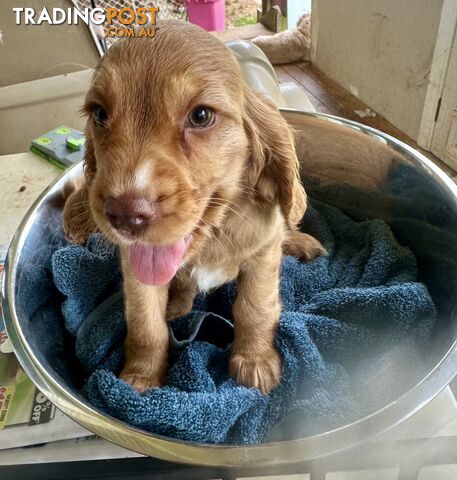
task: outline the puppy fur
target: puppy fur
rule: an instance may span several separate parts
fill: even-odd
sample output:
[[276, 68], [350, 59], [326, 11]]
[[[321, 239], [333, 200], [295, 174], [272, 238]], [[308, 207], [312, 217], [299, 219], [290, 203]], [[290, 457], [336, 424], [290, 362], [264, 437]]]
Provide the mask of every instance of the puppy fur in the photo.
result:
[[[155, 39], [128, 39], [117, 42], [106, 54], [96, 68], [84, 108], [87, 117], [85, 167], [85, 185], [70, 195], [64, 210], [65, 233], [72, 242], [83, 243], [91, 232], [98, 230], [119, 248], [124, 279], [125, 309], [128, 334], [125, 342], [126, 362], [120, 376], [140, 391], [163, 384], [166, 378], [169, 337], [166, 321], [190, 311], [197, 290], [206, 291], [233, 280], [237, 280], [237, 297], [233, 307], [235, 335], [229, 366], [230, 374], [241, 384], [269, 392], [279, 383], [281, 374], [281, 362], [274, 341], [281, 309], [278, 287], [282, 249], [310, 260], [325, 251], [317, 239], [295, 230], [306, 209], [306, 195], [299, 179], [299, 168], [291, 129], [271, 101], [249, 89], [243, 80], [238, 63], [228, 48], [210, 34], [191, 24], [174, 21], [161, 21]], [[131, 270], [129, 248], [136, 241], [157, 245], [169, 245], [185, 237], [191, 239], [180, 268], [169, 285], [155, 286], [139, 282]], [[143, 196], [155, 202], [159, 212], [152, 225], [138, 235], [124, 235], [112, 227], [105, 212], [105, 200], [128, 192]], [[215, 122], [207, 128], [189, 128], [185, 123], [191, 111], [200, 104], [215, 111]], [[108, 115], [102, 127], [93, 119], [93, 110], [101, 105]]]

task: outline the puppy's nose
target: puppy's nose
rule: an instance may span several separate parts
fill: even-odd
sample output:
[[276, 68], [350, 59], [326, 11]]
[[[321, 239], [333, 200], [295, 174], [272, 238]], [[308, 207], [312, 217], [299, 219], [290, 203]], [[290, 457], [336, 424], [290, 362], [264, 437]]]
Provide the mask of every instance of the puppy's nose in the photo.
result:
[[132, 234], [138, 234], [145, 230], [157, 216], [157, 208], [155, 203], [146, 197], [129, 194], [124, 194], [117, 197], [108, 197], [105, 201], [105, 214], [112, 226], [118, 230], [124, 230]]

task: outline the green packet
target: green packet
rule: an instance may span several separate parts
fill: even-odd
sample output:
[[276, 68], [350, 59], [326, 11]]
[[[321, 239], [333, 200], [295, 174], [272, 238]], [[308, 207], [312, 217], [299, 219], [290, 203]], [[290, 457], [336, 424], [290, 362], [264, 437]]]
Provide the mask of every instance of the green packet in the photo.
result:
[[2, 353], [0, 350], [0, 431], [6, 428], [21, 425], [34, 425], [48, 422], [53, 418], [54, 408], [50, 401], [38, 390], [22, 369], [19, 364], [13, 353]]

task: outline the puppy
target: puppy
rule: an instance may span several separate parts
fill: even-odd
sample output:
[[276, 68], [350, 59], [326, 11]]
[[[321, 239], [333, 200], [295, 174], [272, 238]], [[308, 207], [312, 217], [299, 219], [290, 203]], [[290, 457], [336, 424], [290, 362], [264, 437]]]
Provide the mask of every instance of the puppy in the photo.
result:
[[85, 167], [85, 186], [71, 194], [64, 208], [65, 233], [70, 240], [81, 243], [96, 229], [119, 248], [124, 281], [125, 309], [128, 333], [125, 343], [126, 362], [120, 376], [140, 391], [163, 384], [166, 378], [169, 335], [166, 321], [189, 312], [197, 290], [207, 291], [236, 279], [238, 293], [233, 308], [235, 335], [229, 367], [231, 376], [241, 384], [269, 392], [280, 382], [281, 360], [274, 341], [281, 309], [278, 287], [282, 247], [309, 260], [324, 252], [320, 243], [311, 236], [298, 232], [296, 228], [306, 209], [306, 195], [300, 182], [292, 132], [273, 104], [261, 95], [249, 90], [241, 75], [239, 66], [229, 49], [207, 32], [191, 24], [174, 21], [162, 21], [155, 39], [130, 39], [117, 42], [107, 53], [96, 68], [84, 108], [87, 117]]

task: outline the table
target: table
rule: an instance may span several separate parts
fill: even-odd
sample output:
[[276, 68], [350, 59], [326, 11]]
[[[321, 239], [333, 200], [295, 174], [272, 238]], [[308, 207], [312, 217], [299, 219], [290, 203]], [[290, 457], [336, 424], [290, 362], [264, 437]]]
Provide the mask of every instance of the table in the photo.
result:
[[30, 152], [16, 154], [0, 156], [0, 177], [1, 193], [0, 216], [0, 245], [9, 243], [20, 222], [34, 201], [45, 188], [56, 178], [63, 172], [52, 164]]

